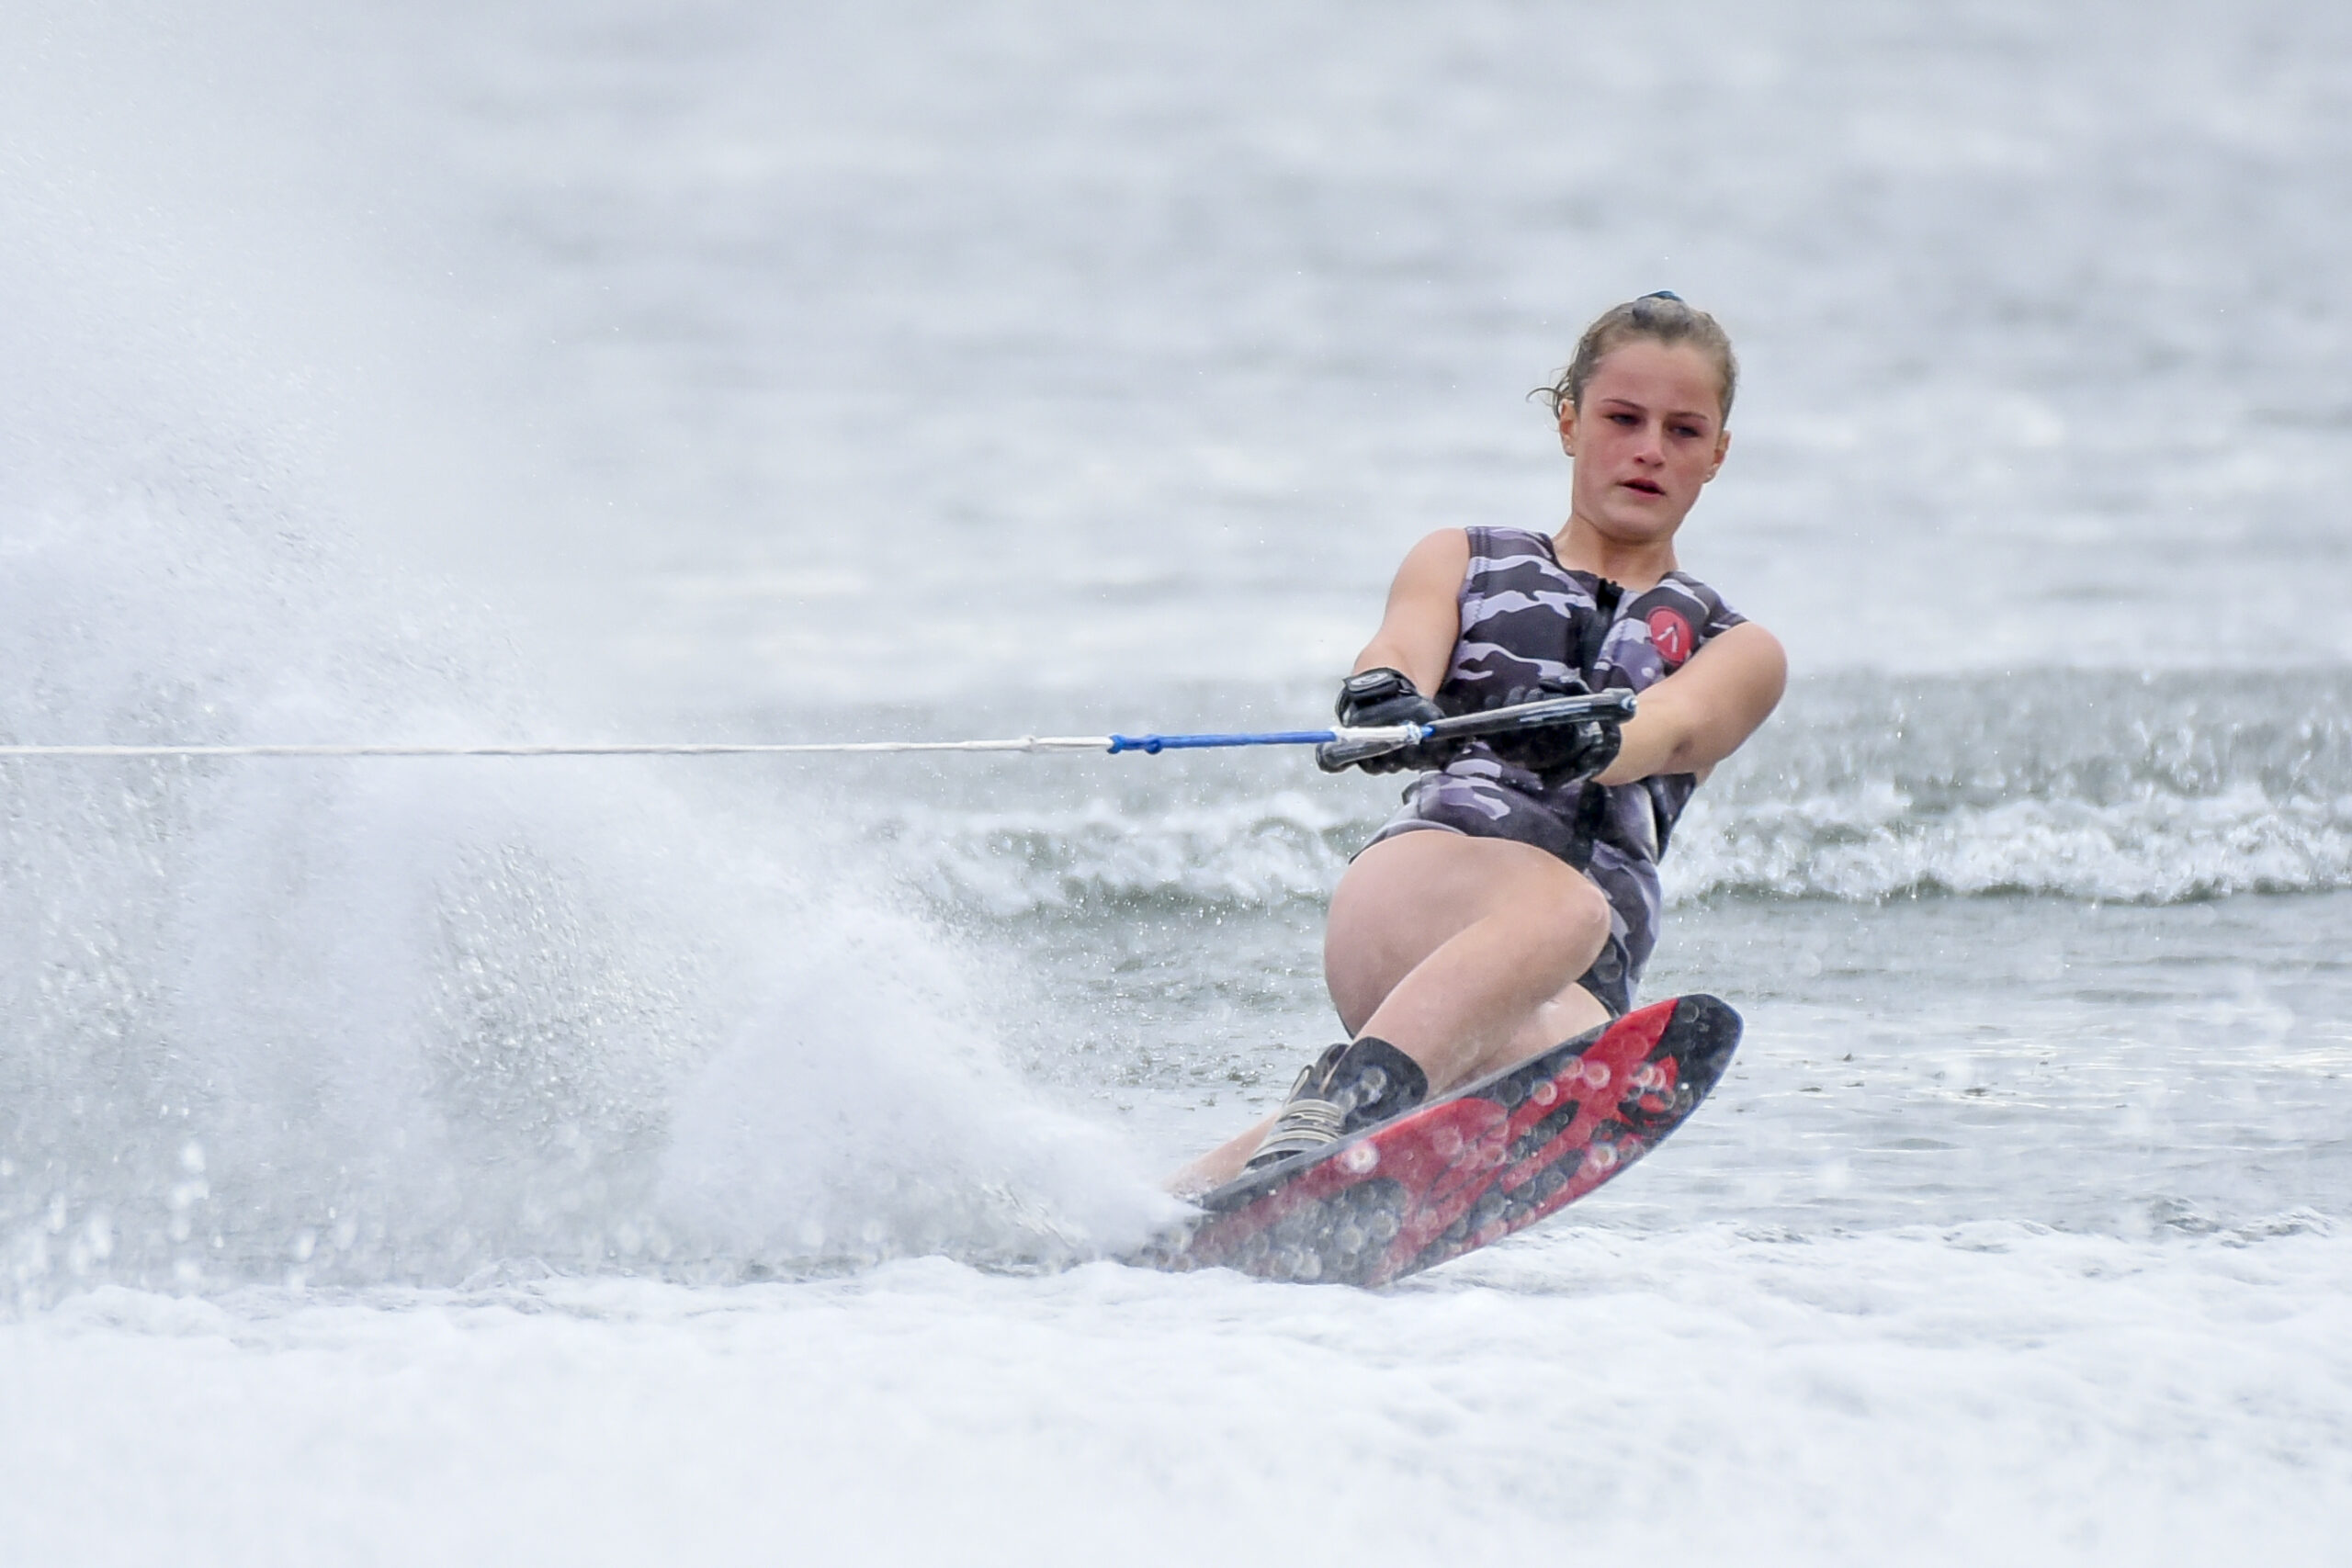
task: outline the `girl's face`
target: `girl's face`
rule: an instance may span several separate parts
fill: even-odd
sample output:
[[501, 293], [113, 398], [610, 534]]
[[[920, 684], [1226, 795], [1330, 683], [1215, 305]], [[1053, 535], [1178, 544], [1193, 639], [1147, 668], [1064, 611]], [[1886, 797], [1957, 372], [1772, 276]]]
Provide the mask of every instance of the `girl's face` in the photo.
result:
[[1574, 460], [1571, 513], [1616, 544], [1638, 545], [1669, 541], [1706, 483], [1714, 477], [1728, 449], [1728, 434], [1721, 423], [1721, 382], [1713, 362], [1698, 348], [1636, 337], [1609, 353], [1586, 384], [1581, 409], [1563, 405], [1559, 423], [1563, 447]]

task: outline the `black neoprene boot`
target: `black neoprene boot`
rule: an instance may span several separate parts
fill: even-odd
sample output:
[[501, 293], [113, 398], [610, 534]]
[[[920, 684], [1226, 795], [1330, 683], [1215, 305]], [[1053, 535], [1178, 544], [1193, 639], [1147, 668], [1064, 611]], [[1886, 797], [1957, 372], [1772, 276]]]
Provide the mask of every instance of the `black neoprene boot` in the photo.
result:
[[1311, 1152], [1410, 1110], [1426, 1099], [1429, 1080], [1419, 1066], [1394, 1045], [1374, 1036], [1330, 1046], [1302, 1071], [1268, 1137], [1248, 1161], [1245, 1169], [1258, 1169], [1295, 1155]]

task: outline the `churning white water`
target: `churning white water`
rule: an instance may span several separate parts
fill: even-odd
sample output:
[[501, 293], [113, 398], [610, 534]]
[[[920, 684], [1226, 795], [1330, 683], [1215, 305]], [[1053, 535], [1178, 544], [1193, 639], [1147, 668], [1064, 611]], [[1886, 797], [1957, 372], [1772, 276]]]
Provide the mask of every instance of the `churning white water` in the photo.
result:
[[2352, 20], [2320, 5], [1698, 5], [1658, 15], [1499, 0], [1422, 9], [1301, 0], [1136, 12], [1045, 4], [307, 6], [217, 0], [193, 8], [23, 6], [0, 28], [0, 741], [941, 738], [1314, 722], [1404, 547], [1435, 525], [1555, 522], [1566, 474], [1525, 392], [1613, 299], [1671, 286], [1723, 315], [1745, 356], [1733, 459], [1689, 528], [1685, 562], [1790, 644], [1799, 676], [1782, 713], [1702, 791], [1667, 863], [1672, 923], [1645, 989], [1720, 993], [1748, 1016], [1741, 1059], [1700, 1116], [1623, 1181], [1509, 1244], [1379, 1293], [1146, 1272], [1113, 1260], [1172, 1212], [1154, 1176], [1262, 1111], [1330, 1029], [1317, 956], [1322, 902], [1394, 784], [1321, 778], [1302, 757], [0, 763], [0, 1551], [8, 1563], [1401, 1561], [2329, 1562], [2352, 1513], [2352, 533], [2348, 535]]

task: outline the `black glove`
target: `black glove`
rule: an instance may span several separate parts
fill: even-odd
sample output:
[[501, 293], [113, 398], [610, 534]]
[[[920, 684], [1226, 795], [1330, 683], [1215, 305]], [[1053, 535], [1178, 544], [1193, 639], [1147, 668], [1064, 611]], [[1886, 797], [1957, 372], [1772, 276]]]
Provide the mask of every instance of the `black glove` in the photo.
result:
[[[1383, 667], [1351, 675], [1343, 680], [1334, 712], [1343, 728], [1368, 728], [1431, 723], [1445, 716], [1434, 702], [1419, 694], [1409, 678], [1396, 670]], [[1334, 757], [1335, 750], [1346, 743], [1328, 742], [1317, 748], [1317, 763], [1326, 772], [1338, 773], [1353, 764], [1371, 773], [1440, 768], [1460, 752], [1458, 744], [1421, 743], [1366, 758]]]
[[1541, 774], [1551, 786], [1595, 776], [1606, 769], [1619, 753], [1622, 739], [1620, 724], [1614, 719], [1600, 717], [1571, 723], [1557, 724], [1486, 737], [1486, 743], [1498, 759]]

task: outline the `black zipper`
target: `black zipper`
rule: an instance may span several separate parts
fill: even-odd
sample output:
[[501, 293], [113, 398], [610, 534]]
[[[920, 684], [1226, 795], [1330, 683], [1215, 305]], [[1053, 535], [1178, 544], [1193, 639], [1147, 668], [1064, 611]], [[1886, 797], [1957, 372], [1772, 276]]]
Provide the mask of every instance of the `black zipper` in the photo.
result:
[[[1577, 658], [1578, 671], [1589, 691], [1600, 690], [1596, 666], [1625, 592], [1622, 585], [1607, 579], [1597, 579], [1593, 592], [1596, 612], [1581, 628]], [[1579, 792], [1567, 861], [1579, 871], [1589, 870], [1593, 845], [1606, 821], [1609, 804], [1608, 790], [1589, 780]]]
[[1578, 671], [1590, 690], [1599, 690], [1594, 668], [1615, 621], [1616, 614], [1625, 592], [1622, 585], [1605, 579], [1598, 579], [1593, 592], [1597, 614], [1589, 619], [1582, 629], [1577, 655]]

